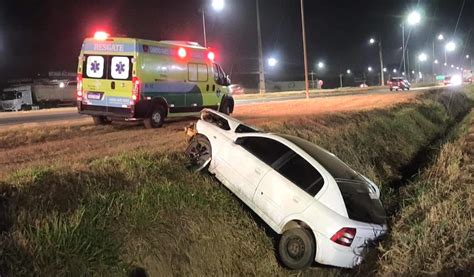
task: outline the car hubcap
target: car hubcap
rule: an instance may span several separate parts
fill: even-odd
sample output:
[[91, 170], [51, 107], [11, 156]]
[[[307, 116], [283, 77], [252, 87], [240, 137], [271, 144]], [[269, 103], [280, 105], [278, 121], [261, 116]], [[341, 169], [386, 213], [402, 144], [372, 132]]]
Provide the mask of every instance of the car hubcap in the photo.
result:
[[199, 171], [206, 166], [209, 162], [211, 158], [211, 153], [207, 145], [203, 144], [199, 142], [194, 142], [190, 145], [188, 154], [190, 158], [191, 164], [196, 166], [198, 167], [196, 171]]
[[161, 116], [159, 112], [155, 112], [152, 116], [153, 121], [156, 123], [160, 123], [161, 119]]
[[287, 250], [290, 257], [294, 259], [300, 259], [303, 255], [305, 251], [305, 247], [304, 243], [302, 239], [298, 237], [296, 237], [291, 239], [290, 239], [287, 245]]

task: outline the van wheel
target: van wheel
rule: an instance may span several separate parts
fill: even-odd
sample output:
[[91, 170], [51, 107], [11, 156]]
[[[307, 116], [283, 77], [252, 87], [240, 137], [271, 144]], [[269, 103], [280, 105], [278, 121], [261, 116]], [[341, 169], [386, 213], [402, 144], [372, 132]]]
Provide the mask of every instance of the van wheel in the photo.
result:
[[111, 120], [104, 116], [92, 116], [93, 118], [94, 124], [97, 125], [107, 125], [112, 123], [112, 120]]
[[149, 129], [162, 127], [166, 114], [165, 110], [162, 105], [155, 107], [150, 117], [145, 119], [144, 122], [145, 128]]
[[287, 267], [291, 269], [302, 269], [307, 267], [311, 265], [314, 260], [315, 254], [315, 242], [312, 236], [308, 230], [303, 228], [296, 228], [285, 231], [281, 237], [279, 245], [279, 255], [282, 263]]
[[227, 115], [230, 115], [233, 111], [233, 99], [229, 97], [225, 97], [222, 101], [222, 103], [220, 107], [219, 106], [219, 111]]

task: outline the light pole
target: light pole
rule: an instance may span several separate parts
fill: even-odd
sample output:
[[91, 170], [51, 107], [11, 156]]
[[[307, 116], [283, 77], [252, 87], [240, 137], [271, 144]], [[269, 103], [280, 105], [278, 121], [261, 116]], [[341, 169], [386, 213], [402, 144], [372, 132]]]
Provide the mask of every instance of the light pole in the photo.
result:
[[304, 58], [305, 82], [306, 98], [309, 99], [309, 89], [308, 70], [307, 54], [306, 39], [305, 24], [304, 15], [304, 0], [301, 0], [300, 4], [301, 8], [301, 12], [302, 30], [303, 50]]
[[[382, 41], [380, 37], [379, 38], [377, 42], [378, 42], [379, 51], [380, 67], [380, 78], [381, 86], [384, 86], [385, 82], [384, 81], [384, 74], [383, 67], [384, 69], [383, 60], [382, 45]], [[370, 44], [373, 44], [377, 41], [373, 38], [372, 37], [369, 41]]]
[[428, 57], [425, 53], [420, 53], [418, 57], [418, 74], [417, 83], [419, 80], [419, 76], [421, 72], [421, 67], [420, 63], [427, 61]]
[[[205, 7], [201, 8], [202, 14], [203, 31], [203, 35], [204, 47], [207, 48], [207, 35], [206, 28], [205, 11]], [[211, 4], [211, 5], [215, 11], [221, 11], [224, 7], [224, 0], [213, 0]]]
[[259, 62], [259, 93], [263, 93], [262, 94], [266, 92], [265, 85], [265, 78], [264, 74], [263, 57], [262, 43], [261, 32], [260, 17], [259, 12], [259, 0], [256, 0], [257, 23], [258, 44]]
[[[435, 63], [436, 65], [438, 63], [436, 59], [435, 61], [432, 65], [433, 82], [434, 80], [435, 82]], [[434, 60], [435, 56], [435, 37], [434, 39], [433, 37], [432, 50], [432, 56]], [[440, 41], [444, 40], [444, 38], [443, 34], [439, 34], [436, 38], [436, 39]]]
[[[406, 70], [406, 55], [409, 36], [408, 37], [406, 43], [405, 40], [405, 22], [402, 22], [401, 27], [402, 25], [402, 54], [403, 66], [404, 72], [408, 72]], [[417, 11], [413, 11], [408, 14], [406, 21], [409, 25], [413, 26], [419, 24], [421, 20], [421, 16], [419, 12]], [[408, 75], [408, 80], [409, 78], [409, 73]]]

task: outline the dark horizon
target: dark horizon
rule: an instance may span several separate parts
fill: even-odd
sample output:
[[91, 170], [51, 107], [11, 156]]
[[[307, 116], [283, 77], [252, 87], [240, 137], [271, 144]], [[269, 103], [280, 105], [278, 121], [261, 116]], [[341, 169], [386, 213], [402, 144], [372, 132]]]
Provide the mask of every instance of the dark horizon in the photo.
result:
[[[211, 1], [124, 1], [97, 1], [65, 2], [54, 0], [39, 1], [15, 1], [0, 4], [0, 76], [3, 81], [9, 78], [32, 77], [52, 71], [65, 70], [75, 72], [77, 64], [77, 59], [83, 39], [101, 28], [113, 35], [124, 35], [155, 40], [188, 40], [202, 43], [202, 21], [200, 9], [206, 2], [207, 9], [208, 45], [217, 50], [219, 61], [236, 82], [249, 78], [256, 81], [257, 77], [247, 73], [257, 71], [257, 40], [255, 0], [227, 0], [223, 11], [216, 13], [209, 8]], [[469, 62], [464, 58], [467, 53], [473, 57], [474, 1], [466, 1], [456, 31], [455, 26], [464, 0], [440, 1], [421, 1], [369, 0], [361, 4], [351, 1], [337, 1], [305, 2], [306, 29], [308, 44], [308, 61], [311, 69], [316, 69], [317, 61], [324, 61], [327, 67], [317, 75], [326, 78], [334, 77], [350, 68], [355, 73], [364, 71], [369, 65], [375, 69], [372, 75], [376, 77], [379, 67], [377, 47], [367, 44], [370, 37], [382, 37], [385, 65], [389, 70], [399, 66], [401, 59], [401, 30], [399, 26], [407, 12], [416, 8], [422, 13], [422, 23], [418, 26], [406, 30], [411, 33], [408, 46], [412, 59], [421, 51], [426, 52], [432, 61], [432, 43], [434, 36], [441, 32], [447, 38], [456, 40], [459, 48], [448, 56], [449, 64], [464, 66]], [[265, 68], [266, 78], [272, 80], [303, 80], [303, 65], [300, 11], [299, 1], [277, 0], [260, 0], [260, 5], [264, 59], [274, 56], [280, 61], [275, 68]], [[443, 45], [436, 42], [436, 58], [444, 60]], [[424, 71], [430, 71], [431, 66], [425, 65]]]

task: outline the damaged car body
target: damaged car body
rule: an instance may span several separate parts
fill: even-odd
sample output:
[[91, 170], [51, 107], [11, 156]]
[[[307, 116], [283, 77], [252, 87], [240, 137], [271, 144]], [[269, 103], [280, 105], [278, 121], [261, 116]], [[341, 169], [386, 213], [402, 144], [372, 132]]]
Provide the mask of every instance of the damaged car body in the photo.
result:
[[270, 226], [280, 237], [278, 252], [280, 259], [285, 266], [294, 269], [304, 268], [311, 265], [314, 261], [322, 264], [350, 268], [360, 263], [367, 243], [376, 239], [387, 231], [385, 211], [380, 200], [380, 190], [372, 181], [352, 169], [333, 154], [305, 140], [293, 136], [264, 133], [229, 116], [206, 108], [201, 113], [201, 119], [195, 124], [186, 153], [194, 165], [196, 171], [206, 169], [212, 174]]

